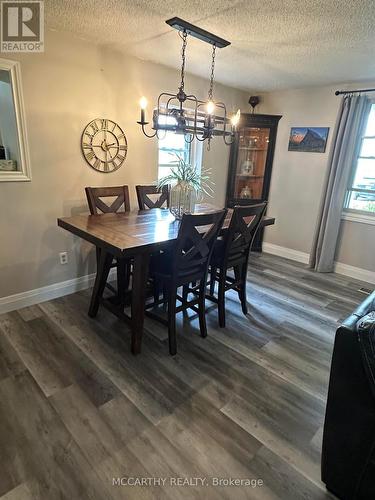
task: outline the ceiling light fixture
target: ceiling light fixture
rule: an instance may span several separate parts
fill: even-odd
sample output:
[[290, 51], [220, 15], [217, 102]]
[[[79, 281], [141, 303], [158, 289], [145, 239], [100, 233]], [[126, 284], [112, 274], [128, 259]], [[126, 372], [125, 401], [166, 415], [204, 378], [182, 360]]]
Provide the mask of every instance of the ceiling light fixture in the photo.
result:
[[[153, 110], [152, 125], [153, 133], [147, 133], [146, 127], [149, 123], [146, 119], [147, 98], [142, 97], [140, 101], [141, 113], [140, 121], [136, 122], [141, 126], [144, 135], [151, 138], [156, 136], [160, 138], [159, 131], [165, 132], [170, 131], [185, 135], [186, 142], [192, 142], [195, 138], [200, 141], [207, 140], [209, 149], [212, 136], [222, 136], [224, 141], [228, 145], [233, 143], [235, 134], [240, 118], [240, 110], [229, 119], [227, 115], [226, 105], [222, 102], [215, 102], [213, 98], [215, 62], [216, 49], [228, 46], [230, 42], [191, 24], [179, 18], [175, 17], [165, 22], [177, 30], [182, 41], [181, 57], [182, 61], [181, 68], [181, 80], [177, 94], [163, 92], [158, 96], [157, 107]], [[212, 45], [211, 75], [207, 101], [200, 100], [194, 95], [185, 93], [185, 73], [187, 40], [188, 34]]]

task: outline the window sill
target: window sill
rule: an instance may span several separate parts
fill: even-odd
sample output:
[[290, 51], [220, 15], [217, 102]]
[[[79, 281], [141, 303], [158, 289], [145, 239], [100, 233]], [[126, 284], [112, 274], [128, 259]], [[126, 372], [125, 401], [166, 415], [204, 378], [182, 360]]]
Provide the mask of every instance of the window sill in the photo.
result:
[[373, 214], [358, 213], [349, 211], [344, 211], [342, 214], [341, 219], [344, 220], [354, 222], [362, 223], [364, 224], [375, 225], [375, 213]]

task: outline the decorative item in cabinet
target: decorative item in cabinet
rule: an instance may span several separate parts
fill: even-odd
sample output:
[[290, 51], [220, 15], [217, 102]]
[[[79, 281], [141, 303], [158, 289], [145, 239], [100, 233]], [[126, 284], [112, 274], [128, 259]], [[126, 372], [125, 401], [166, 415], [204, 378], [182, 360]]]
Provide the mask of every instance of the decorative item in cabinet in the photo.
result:
[[[249, 114], [242, 114], [237, 129], [234, 142], [231, 147], [228, 175], [226, 202], [226, 207], [233, 207], [237, 205], [246, 205], [259, 203], [268, 199], [278, 122], [282, 116], [277, 115]], [[261, 251], [263, 231], [259, 231], [254, 241], [252, 249]]]
[[241, 173], [244, 175], [249, 175], [247, 176], [253, 175], [254, 171], [254, 163], [252, 159], [250, 159], [250, 151], [248, 150], [247, 152], [246, 159], [242, 162], [241, 167]]
[[247, 184], [241, 191], [240, 195], [242, 199], [251, 199], [252, 197], [252, 193], [251, 189]]

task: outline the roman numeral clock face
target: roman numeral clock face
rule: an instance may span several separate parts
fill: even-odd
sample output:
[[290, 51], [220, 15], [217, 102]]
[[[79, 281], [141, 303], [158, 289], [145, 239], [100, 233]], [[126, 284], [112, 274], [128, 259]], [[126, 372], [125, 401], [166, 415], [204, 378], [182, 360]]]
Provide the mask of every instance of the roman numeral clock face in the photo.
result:
[[113, 172], [119, 168], [125, 160], [127, 152], [127, 139], [122, 129], [113, 121], [105, 119], [95, 119], [88, 124], [84, 130], [82, 136], [81, 145], [83, 154], [88, 164], [93, 168], [98, 171], [106, 173]]

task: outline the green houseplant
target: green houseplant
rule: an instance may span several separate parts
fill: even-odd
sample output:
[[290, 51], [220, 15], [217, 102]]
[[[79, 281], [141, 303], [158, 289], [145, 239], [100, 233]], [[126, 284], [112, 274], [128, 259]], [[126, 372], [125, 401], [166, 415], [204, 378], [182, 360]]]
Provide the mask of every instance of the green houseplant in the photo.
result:
[[193, 166], [188, 163], [180, 156], [175, 154], [176, 160], [172, 163], [174, 166], [170, 174], [161, 178], [158, 183], [158, 187], [160, 188], [166, 185], [171, 185], [170, 194], [170, 211], [177, 219], [181, 219], [184, 214], [192, 213], [194, 210], [195, 202], [199, 200], [203, 194], [213, 196], [212, 182], [210, 180], [210, 169], [206, 169], [199, 171], [196, 166]]

